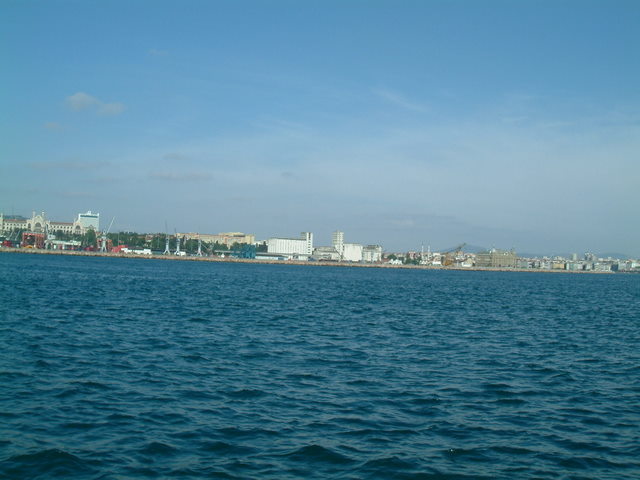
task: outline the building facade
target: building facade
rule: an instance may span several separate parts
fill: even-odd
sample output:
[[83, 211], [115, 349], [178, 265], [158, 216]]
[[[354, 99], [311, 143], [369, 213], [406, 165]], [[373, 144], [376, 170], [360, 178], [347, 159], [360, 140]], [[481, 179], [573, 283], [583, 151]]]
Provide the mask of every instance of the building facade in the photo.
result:
[[302, 232], [300, 238], [269, 238], [266, 243], [267, 245], [267, 253], [280, 254], [291, 256], [311, 256], [313, 252], [313, 234], [310, 232]]
[[510, 251], [494, 249], [476, 254], [476, 266], [479, 267], [502, 268], [515, 268], [517, 259], [515, 251]]
[[382, 261], [382, 246], [378, 245], [369, 245], [364, 247], [362, 253], [362, 261], [369, 263], [376, 263]]
[[224, 245], [228, 247], [232, 246], [234, 243], [243, 244], [248, 244], [252, 245], [255, 244], [255, 234], [245, 234], [241, 232], [225, 232], [217, 234], [201, 234], [192, 232], [190, 233], [178, 233], [177, 235], [186, 239], [198, 239], [208, 243], [216, 243]]
[[363, 252], [364, 248], [361, 244], [347, 243], [344, 242], [344, 232], [338, 231], [332, 232], [332, 246], [340, 255], [340, 259], [344, 261], [355, 262], [359, 262], [363, 260]]
[[90, 228], [97, 232], [99, 229], [99, 214], [90, 211], [84, 214], [80, 213], [74, 222], [64, 222], [49, 220], [44, 211], [38, 214], [34, 211], [30, 218], [18, 218], [12, 217], [6, 219], [4, 214], [0, 213], [0, 233], [4, 234], [8, 234], [15, 231], [24, 231], [36, 233], [43, 233], [54, 234], [59, 231], [65, 234], [73, 234], [84, 235]]

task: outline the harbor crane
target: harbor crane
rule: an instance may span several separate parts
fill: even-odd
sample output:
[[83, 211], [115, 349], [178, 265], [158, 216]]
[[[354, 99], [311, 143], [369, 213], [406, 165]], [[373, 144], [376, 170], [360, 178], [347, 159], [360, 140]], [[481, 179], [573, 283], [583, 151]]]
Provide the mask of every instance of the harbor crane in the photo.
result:
[[109, 233], [113, 224], [115, 217], [112, 217], [112, 219], [108, 228], [106, 232], [103, 232], [101, 236], [100, 247], [100, 252], [107, 252], [107, 236]]
[[445, 266], [450, 266], [454, 264], [459, 256], [462, 252], [462, 250], [466, 245], [466, 243], [463, 243], [451, 249], [443, 252], [443, 256], [442, 265]]

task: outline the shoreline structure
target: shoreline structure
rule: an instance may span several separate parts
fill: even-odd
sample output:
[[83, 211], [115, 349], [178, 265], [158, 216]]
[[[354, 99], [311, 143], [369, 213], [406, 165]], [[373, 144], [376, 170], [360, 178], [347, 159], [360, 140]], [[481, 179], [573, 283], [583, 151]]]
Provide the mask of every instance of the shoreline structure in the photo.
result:
[[223, 258], [219, 257], [180, 256], [170, 255], [146, 255], [119, 253], [61, 250], [27, 249], [4, 248], [0, 246], [0, 253], [36, 254], [118, 258], [128, 258], [144, 260], [152, 259], [161, 260], [190, 261], [220, 263], [263, 264], [290, 265], [320, 267], [348, 267], [417, 270], [477, 271], [504, 272], [553, 273], [594, 274], [612, 274], [617, 273], [612, 271], [596, 271], [558, 270], [488, 267], [464, 267], [421, 265], [393, 265], [377, 263], [350, 263], [340, 262], [284, 260], [246, 259], [227, 257]]

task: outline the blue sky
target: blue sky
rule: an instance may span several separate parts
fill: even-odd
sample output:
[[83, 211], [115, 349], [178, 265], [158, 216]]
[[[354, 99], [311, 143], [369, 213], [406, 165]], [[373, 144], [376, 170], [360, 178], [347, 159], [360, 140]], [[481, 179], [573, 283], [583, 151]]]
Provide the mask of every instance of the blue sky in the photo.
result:
[[100, 211], [104, 223], [115, 217], [114, 228], [141, 231], [186, 231], [245, 231], [262, 238], [314, 231], [317, 244], [330, 244], [330, 231], [343, 229], [347, 241], [382, 244], [387, 251], [449, 247], [462, 243], [532, 252], [621, 252], [640, 257], [640, 189], [640, 3], [635, 1], [387, 1], [205, 1], [173, 2], [9, 1], [0, 2], [0, 53], [4, 67], [0, 99], [0, 212], [26, 214], [40, 209], [56, 220], [69, 220], [79, 211]]

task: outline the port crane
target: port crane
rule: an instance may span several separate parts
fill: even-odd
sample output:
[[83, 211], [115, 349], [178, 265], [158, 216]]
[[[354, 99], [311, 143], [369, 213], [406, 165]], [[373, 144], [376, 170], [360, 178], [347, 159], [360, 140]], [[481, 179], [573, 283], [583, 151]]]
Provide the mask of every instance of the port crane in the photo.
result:
[[462, 253], [462, 249], [466, 246], [466, 243], [463, 243], [449, 250], [443, 252], [442, 266], [449, 266], [453, 265], [458, 257]]
[[108, 228], [107, 231], [102, 233], [101, 237], [100, 248], [99, 252], [107, 252], [107, 236], [110, 231], [114, 221], [115, 217], [112, 217], [112, 219]]

